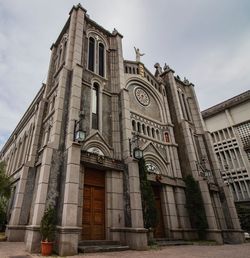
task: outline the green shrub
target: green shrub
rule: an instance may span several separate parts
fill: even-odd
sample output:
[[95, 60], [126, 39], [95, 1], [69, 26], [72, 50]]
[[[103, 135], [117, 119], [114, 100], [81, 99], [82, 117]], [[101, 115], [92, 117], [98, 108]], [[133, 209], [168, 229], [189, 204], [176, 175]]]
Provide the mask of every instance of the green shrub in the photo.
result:
[[143, 211], [144, 227], [148, 229], [156, 227], [158, 220], [158, 216], [156, 206], [155, 198], [151, 184], [148, 180], [147, 177], [147, 170], [145, 165], [145, 161], [143, 158], [139, 160], [139, 166], [140, 186], [141, 191], [142, 207]]
[[208, 227], [208, 225], [205, 211], [202, 197], [198, 182], [194, 180], [193, 176], [189, 175], [185, 177], [186, 189], [185, 188], [186, 195], [186, 207], [188, 211], [192, 227], [197, 228], [199, 237], [201, 239], [205, 239], [206, 234], [206, 230]]
[[51, 206], [49, 206], [45, 211], [41, 221], [40, 232], [42, 236], [42, 241], [52, 242], [53, 241], [55, 237], [56, 225], [56, 209]]
[[3, 230], [4, 230], [7, 220], [7, 213], [6, 215], [8, 201], [10, 197], [11, 193], [11, 183], [10, 179], [5, 173], [5, 166], [4, 162], [0, 162], [0, 231]]

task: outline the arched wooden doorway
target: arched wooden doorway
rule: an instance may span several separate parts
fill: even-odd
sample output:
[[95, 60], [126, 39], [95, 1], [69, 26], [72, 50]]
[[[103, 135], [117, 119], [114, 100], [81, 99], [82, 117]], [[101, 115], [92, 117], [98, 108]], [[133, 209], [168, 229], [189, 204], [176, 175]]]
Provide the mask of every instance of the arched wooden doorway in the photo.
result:
[[156, 203], [156, 207], [158, 212], [158, 223], [154, 231], [154, 238], [165, 238], [165, 230], [163, 217], [161, 201], [161, 186], [156, 185], [152, 184], [152, 188], [154, 193]]
[[105, 239], [105, 172], [94, 169], [87, 168], [84, 173], [84, 179], [83, 202], [82, 225], [82, 240], [101, 240]]

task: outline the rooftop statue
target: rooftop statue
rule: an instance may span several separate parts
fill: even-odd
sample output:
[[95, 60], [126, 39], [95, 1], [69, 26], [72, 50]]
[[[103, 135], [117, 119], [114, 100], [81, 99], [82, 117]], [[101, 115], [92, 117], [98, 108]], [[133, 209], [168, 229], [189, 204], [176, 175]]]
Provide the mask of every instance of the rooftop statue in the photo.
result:
[[140, 57], [146, 54], [142, 53], [144, 54], [140, 53], [140, 52], [139, 48], [134, 47], [136, 55], [136, 62], [140, 62]]

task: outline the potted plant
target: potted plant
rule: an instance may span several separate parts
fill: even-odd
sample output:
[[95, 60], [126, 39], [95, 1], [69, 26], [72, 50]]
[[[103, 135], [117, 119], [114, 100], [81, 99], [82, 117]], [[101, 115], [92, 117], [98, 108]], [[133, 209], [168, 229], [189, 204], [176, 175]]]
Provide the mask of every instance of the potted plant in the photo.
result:
[[41, 246], [41, 252], [43, 256], [47, 256], [51, 255], [53, 248], [53, 242], [55, 237], [56, 223], [56, 213], [55, 208], [54, 208], [51, 206], [49, 206], [45, 211], [41, 221], [40, 232], [42, 237]]

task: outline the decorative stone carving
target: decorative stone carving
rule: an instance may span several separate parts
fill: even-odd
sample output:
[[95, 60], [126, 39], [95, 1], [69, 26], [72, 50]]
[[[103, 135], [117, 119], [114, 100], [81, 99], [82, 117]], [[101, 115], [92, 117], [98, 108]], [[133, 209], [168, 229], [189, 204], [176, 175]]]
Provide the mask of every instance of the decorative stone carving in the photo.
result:
[[184, 82], [183, 80], [184, 84], [188, 85], [189, 84], [190, 84], [188, 79], [185, 77], [184, 78]]
[[162, 68], [159, 63], [157, 63], [153, 66], [156, 68], [155, 75], [155, 77], [159, 77], [162, 73]]
[[164, 67], [163, 68], [164, 71], [166, 71], [170, 69], [170, 67], [165, 63]]
[[92, 147], [88, 149], [87, 152], [88, 152], [100, 155], [100, 156], [104, 156], [104, 154], [99, 148], [95, 147]]
[[146, 162], [146, 165], [145, 165], [147, 169], [148, 173], [151, 173], [159, 175], [160, 173], [158, 166], [151, 162]]

